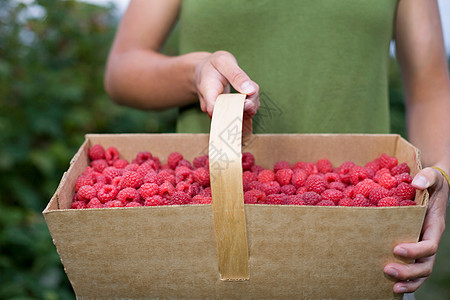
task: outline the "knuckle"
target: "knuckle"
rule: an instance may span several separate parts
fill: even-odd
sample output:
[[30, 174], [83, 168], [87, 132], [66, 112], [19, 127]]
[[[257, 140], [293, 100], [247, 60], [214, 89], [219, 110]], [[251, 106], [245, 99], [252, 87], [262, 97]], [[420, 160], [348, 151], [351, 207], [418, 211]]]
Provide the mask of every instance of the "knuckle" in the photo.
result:
[[438, 244], [434, 242], [430, 244], [430, 251], [431, 255], [435, 255], [436, 254], [438, 249]]

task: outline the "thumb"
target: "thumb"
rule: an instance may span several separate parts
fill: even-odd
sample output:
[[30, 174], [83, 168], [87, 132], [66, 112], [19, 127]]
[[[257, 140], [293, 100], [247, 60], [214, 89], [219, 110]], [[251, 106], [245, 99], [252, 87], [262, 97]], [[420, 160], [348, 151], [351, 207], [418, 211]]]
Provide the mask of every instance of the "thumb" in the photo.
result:
[[411, 184], [413, 186], [418, 189], [423, 190], [433, 185], [437, 182], [439, 174], [438, 175], [439, 171], [429, 167], [422, 169], [414, 178]]

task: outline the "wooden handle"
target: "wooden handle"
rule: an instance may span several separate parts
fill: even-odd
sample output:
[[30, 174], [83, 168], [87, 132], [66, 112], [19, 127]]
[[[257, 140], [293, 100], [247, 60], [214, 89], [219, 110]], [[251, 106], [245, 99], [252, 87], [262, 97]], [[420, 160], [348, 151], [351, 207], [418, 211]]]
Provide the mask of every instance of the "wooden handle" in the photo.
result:
[[241, 151], [243, 114], [244, 101], [246, 96], [241, 94], [221, 94], [216, 100], [211, 125], [209, 148], [209, 162], [214, 222], [217, 245], [219, 270], [221, 280], [249, 280], [249, 260], [243, 195], [242, 172], [242, 155]]

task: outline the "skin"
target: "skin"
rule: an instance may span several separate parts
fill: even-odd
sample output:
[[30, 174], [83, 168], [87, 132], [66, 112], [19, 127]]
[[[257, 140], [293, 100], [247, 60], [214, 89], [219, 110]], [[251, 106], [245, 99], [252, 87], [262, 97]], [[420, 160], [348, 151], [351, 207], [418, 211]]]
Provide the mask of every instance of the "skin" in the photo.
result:
[[[199, 101], [202, 110], [212, 116], [215, 100], [219, 94], [230, 91], [230, 83], [238, 92], [248, 94], [244, 106], [244, 115], [248, 120], [254, 115], [259, 107], [259, 88], [240, 67], [232, 54], [225, 51], [191, 53], [175, 57], [167, 57], [158, 52], [175, 22], [180, 8], [180, 0], [131, 0], [128, 9], [123, 17], [108, 59], [105, 77], [105, 88], [113, 100], [121, 104], [143, 109], [158, 110], [181, 106]], [[396, 18], [395, 35], [398, 60], [401, 68], [406, 97], [409, 140], [421, 150], [421, 159], [424, 166], [437, 166], [450, 174], [450, 119], [448, 115], [450, 108], [450, 84], [438, 8], [436, 0], [399, 0]], [[445, 228], [445, 218], [449, 187], [443, 175], [437, 170], [426, 167], [415, 176], [412, 185], [419, 189], [428, 189], [431, 195], [422, 233], [421, 240], [417, 243], [406, 243], [397, 245], [393, 250], [395, 254], [407, 258], [415, 259], [414, 263], [406, 265], [391, 263], [385, 266], [384, 272], [399, 281], [393, 287], [395, 293], [413, 292], [418, 289], [431, 274], [440, 240]]]

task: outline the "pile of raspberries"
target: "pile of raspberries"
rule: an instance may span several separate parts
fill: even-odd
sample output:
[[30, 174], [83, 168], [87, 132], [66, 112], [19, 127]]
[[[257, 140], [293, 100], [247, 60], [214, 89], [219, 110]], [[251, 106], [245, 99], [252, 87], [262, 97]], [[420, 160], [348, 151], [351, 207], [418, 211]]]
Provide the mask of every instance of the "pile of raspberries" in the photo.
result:
[[[321, 159], [315, 163], [300, 161], [292, 165], [286, 161], [279, 161], [269, 170], [255, 164], [255, 158], [251, 153], [247, 152], [242, 155], [244, 203], [251, 204], [372, 207], [401, 206], [417, 205], [413, 200], [415, 196], [415, 188], [411, 186], [410, 169], [406, 163], [398, 163], [397, 158], [384, 154], [362, 167], [350, 161], [346, 162], [335, 168], [327, 158]], [[100, 144], [91, 147], [88, 152], [90, 164], [76, 180], [72, 209], [93, 208], [128, 207], [193, 204], [208, 204], [212, 202], [210, 183], [209, 162], [207, 155], [197, 157], [191, 162], [183, 158], [182, 154], [174, 152], [169, 155], [167, 163], [161, 164], [160, 159], [149, 152], [139, 152], [130, 163], [121, 157], [115, 146], [105, 150]]]

